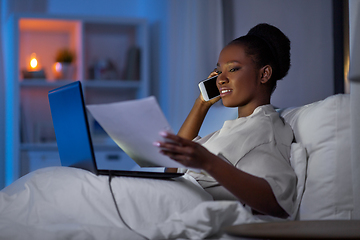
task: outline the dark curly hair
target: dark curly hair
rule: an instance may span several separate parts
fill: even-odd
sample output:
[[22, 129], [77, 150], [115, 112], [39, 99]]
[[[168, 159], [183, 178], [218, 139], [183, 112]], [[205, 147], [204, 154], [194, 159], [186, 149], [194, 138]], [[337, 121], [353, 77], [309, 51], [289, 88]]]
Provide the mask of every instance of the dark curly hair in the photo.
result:
[[280, 30], [276, 27], [265, 23], [261, 23], [250, 29], [247, 35], [237, 38], [232, 41], [227, 45], [236, 44], [240, 44], [245, 46], [245, 51], [247, 55], [251, 56], [256, 65], [260, 68], [266, 65], [270, 65], [273, 69], [271, 77], [269, 81], [272, 93], [275, 89], [277, 80], [284, 78], [287, 74], [291, 64], [290, 61], [290, 41], [286, 35]]

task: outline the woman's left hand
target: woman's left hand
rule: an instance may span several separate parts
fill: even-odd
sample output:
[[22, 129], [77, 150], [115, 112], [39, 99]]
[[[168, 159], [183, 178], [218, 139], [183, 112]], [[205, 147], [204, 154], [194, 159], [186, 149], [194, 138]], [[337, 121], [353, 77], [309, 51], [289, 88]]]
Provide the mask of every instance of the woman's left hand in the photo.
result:
[[190, 140], [185, 139], [173, 134], [166, 132], [160, 132], [160, 135], [167, 140], [163, 142], [155, 142], [154, 145], [160, 148], [160, 152], [165, 155], [185, 166], [191, 168], [195, 168], [207, 170], [211, 166], [211, 162], [218, 158], [218, 157], [210, 152], [205, 148], [199, 144]]

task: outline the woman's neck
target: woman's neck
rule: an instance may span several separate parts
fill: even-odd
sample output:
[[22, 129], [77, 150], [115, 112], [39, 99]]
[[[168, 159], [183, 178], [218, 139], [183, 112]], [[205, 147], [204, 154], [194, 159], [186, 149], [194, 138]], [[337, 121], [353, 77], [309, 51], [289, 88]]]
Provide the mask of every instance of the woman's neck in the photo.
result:
[[251, 115], [257, 107], [265, 105], [270, 104], [270, 99], [266, 100], [251, 103], [247, 104], [244, 106], [239, 106], [238, 109], [238, 118], [242, 117], [246, 117]]

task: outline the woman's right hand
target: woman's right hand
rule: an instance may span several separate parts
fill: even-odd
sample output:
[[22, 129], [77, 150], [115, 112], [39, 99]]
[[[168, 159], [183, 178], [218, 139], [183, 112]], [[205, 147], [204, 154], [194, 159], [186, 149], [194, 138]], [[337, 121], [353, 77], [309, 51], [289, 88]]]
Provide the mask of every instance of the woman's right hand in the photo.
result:
[[[205, 101], [201, 94], [201, 92], [199, 96], [196, 100], [189, 114], [185, 120], [178, 133], [178, 135], [185, 139], [192, 140], [197, 136], [198, 136], [199, 131], [207, 113], [210, 108], [215, 102], [219, 101], [220, 97], [217, 97], [209, 101]], [[211, 77], [218, 75], [218, 73], [215, 70], [208, 76]]]

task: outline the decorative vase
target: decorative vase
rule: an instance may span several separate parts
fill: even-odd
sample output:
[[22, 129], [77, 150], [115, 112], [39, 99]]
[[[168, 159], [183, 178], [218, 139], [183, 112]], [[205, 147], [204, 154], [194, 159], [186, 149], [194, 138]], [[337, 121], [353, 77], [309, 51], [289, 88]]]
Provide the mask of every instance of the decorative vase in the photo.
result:
[[53, 70], [55, 79], [60, 80], [72, 80], [74, 79], [75, 71], [75, 66], [70, 63], [60, 62], [55, 62], [54, 65]]

